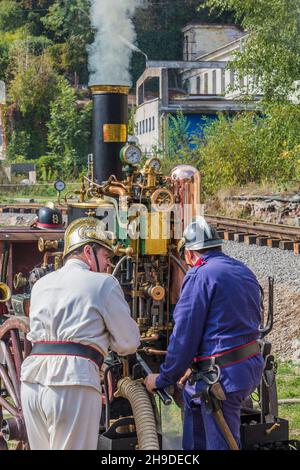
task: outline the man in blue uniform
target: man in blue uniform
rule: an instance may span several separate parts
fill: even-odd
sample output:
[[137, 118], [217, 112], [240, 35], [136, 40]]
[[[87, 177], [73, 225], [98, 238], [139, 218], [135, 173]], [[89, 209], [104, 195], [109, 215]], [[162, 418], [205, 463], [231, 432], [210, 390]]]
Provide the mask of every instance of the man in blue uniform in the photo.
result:
[[193, 372], [183, 391], [184, 405], [183, 450], [222, 450], [230, 448], [221, 425], [216, 418], [217, 414], [209, 410], [201, 392], [214, 382], [219, 383], [224, 392], [221, 404], [221, 410], [231, 433], [238, 446], [240, 445], [240, 416], [241, 404], [252, 392], [260, 381], [263, 368], [263, 361], [257, 341], [259, 337], [259, 327], [261, 319], [261, 301], [259, 284], [254, 274], [243, 263], [224, 254], [221, 247], [222, 242], [213, 227], [207, 224], [203, 217], [197, 217], [195, 221], [188, 226], [184, 234], [184, 253], [187, 264], [192, 267], [185, 276], [180, 297], [174, 312], [174, 329], [170, 341], [166, 358], [160, 369], [160, 374], [150, 374], [144, 382], [149, 392], [177, 383], [184, 375], [188, 368], [192, 368]]

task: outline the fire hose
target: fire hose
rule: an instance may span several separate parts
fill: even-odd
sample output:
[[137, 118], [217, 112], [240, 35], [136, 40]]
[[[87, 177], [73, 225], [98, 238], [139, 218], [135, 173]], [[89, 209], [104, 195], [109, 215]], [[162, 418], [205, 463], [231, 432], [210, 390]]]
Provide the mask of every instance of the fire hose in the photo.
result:
[[145, 388], [141, 383], [132, 380], [128, 377], [121, 379], [118, 383], [118, 391], [116, 392], [116, 396], [120, 396], [127, 399], [130, 403], [132, 409], [136, 427], [136, 431], [138, 442], [139, 450], [159, 450], [159, 445], [154, 414], [151, 402], [148, 394]]

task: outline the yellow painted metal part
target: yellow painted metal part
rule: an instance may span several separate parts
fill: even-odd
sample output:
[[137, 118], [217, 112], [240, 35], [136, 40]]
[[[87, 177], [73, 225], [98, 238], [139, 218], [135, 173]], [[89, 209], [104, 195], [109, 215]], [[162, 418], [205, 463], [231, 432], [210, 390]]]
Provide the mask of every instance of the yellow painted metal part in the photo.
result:
[[126, 142], [127, 138], [127, 128], [126, 124], [104, 124], [103, 127], [103, 136], [104, 142], [108, 143], [111, 142]]
[[168, 232], [168, 220], [169, 214], [160, 212], [152, 212], [148, 214], [148, 236], [145, 242], [145, 255], [167, 255], [168, 249], [169, 236]]

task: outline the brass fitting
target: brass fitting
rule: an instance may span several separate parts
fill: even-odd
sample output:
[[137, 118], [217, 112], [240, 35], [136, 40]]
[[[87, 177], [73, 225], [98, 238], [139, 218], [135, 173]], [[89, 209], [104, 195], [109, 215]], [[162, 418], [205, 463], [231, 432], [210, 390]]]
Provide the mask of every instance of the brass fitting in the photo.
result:
[[26, 286], [27, 282], [28, 282], [26, 277], [20, 272], [14, 276], [13, 285], [14, 285], [14, 289], [17, 290], [25, 286]]
[[38, 250], [41, 252], [52, 250], [56, 250], [58, 247], [58, 241], [56, 240], [45, 240], [44, 238], [40, 237], [38, 241]]
[[150, 296], [156, 301], [160, 301], [164, 299], [165, 295], [165, 290], [162, 286], [158, 285], [156, 286], [151, 288], [149, 292]]
[[123, 254], [129, 257], [132, 257], [134, 253], [134, 251], [132, 247], [131, 246], [127, 247], [126, 248], [119, 244], [114, 247], [114, 254], [118, 256]]

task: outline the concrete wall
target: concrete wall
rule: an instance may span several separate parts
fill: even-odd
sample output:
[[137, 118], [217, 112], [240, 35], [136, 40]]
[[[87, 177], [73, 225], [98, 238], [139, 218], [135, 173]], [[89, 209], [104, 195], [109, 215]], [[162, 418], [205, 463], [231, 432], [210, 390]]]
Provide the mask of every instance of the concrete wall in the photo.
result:
[[194, 60], [200, 56], [211, 52], [230, 42], [231, 42], [246, 34], [237, 27], [233, 25], [196, 25], [189, 25], [183, 29], [184, 37], [183, 56], [183, 60]]
[[[196, 69], [194, 70], [190, 70], [184, 73], [182, 77], [186, 87], [190, 90], [190, 94], [201, 95], [209, 94], [223, 96], [228, 99], [237, 98], [248, 86], [250, 90], [252, 86], [252, 81], [250, 77], [244, 77], [241, 82], [237, 81], [236, 75], [231, 71], [223, 69]], [[234, 46], [229, 48], [231, 50], [216, 55], [212, 58], [206, 60], [229, 61], [233, 60], [234, 52], [240, 48], [239, 40]], [[239, 86], [241, 90], [232, 91], [229, 89], [231, 85]]]
[[151, 150], [153, 146], [159, 145], [160, 134], [159, 103], [160, 103], [159, 99], [157, 99], [146, 102], [137, 108], [135, 116], [135, 134], [138, 138], [139, 144], [142, 148], [145, 153], [151, 154]]

